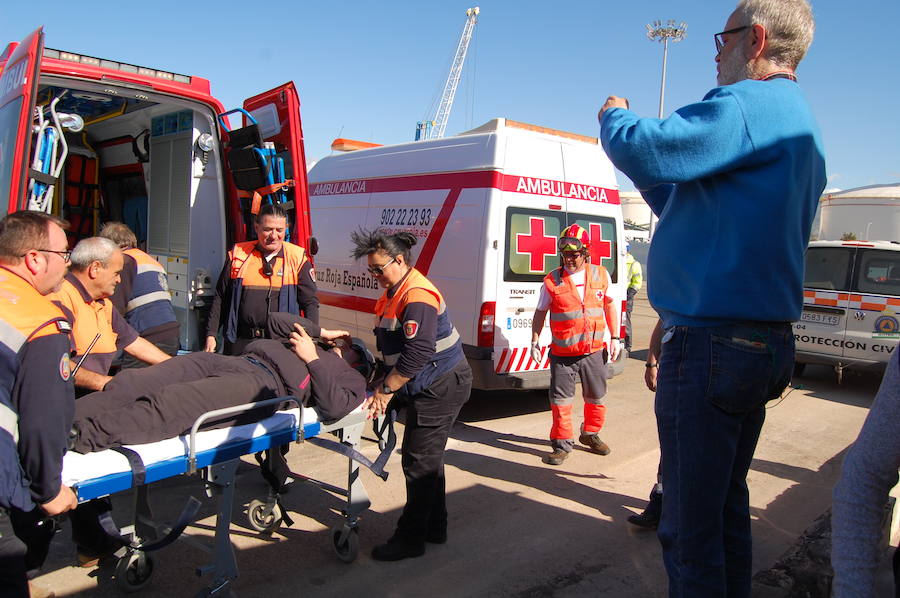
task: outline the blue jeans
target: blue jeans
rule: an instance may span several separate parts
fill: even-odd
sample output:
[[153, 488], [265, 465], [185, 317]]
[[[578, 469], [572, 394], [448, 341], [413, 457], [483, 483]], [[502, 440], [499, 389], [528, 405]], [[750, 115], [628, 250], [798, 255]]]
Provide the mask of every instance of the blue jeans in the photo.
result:
[[794, 339], [790, 325], [745, 322], [711, 327], [674, 327], [667, 331], [663, 339], [655, 407], [662, 455], [662, 477], [665, 496], [658, 534], [669, 579], [669, 596], [675, 598], [731, 597], [745, 598], [750, 596], [752, 548], [748, 492], [746, 478], [765, 417], [765, 402], [779, 396], [789, 382], [794, 358]]

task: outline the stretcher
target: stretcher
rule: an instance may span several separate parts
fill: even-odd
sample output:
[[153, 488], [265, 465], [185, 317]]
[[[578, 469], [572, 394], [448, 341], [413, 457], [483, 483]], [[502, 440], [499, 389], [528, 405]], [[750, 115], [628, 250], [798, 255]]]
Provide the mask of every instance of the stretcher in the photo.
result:
[[[149, 554], [177, 539], [198, 513], [201, 502], [192, 496], [175, 524], [160, 527], [152, 518], [147, 485], [173, 476], [199, 474], [203, 479], [208, 497], [217, 499], [217, 519], [212, 547], [202, 547], [212, 552], [212, 563], [196, 570], [198, 575], [207, 576], [212, 582], [200, 595], [225, 595], [239, 574], [230, 537], [230, 527], [235, 488], [235, 473], [241, 456], [266, 451], [279, 451], [289, 443], [308, 441], [349, 457], [347, 488], [341, 488], [289, 472], [291, 479], [309, 481], [347, 498], [343, 520], [331, 529], [331, 538], [337, 557], [346, 562], [354, 561], [359, 551], [358, 531], [359, 517], [371, 504], [359, 474], [360, 464], [368, 467], [385, 480], [387, 475], [383, 468], [396, 439], [390, 426], [375, 427], [383, 453], [373, 463], [358, 451], [368, 414], [362, 406], [336, 422], [321, 422], [314, 408], [301, 407], [295, 397], [284, 397], [209, 412], [197, 419], [190, 433], [158, 442], [110, 449], [84, 455], [70, 451], [64, 458], [63, 483], [75, 489], [79, 503], [134, 489], [134, 523], [118, 530], [109, 518], [101, 522], [107, 533], [120, 536], [127, 544], [114, 555], [118, 558], [115, 576], [117, 584], [126, 591], [135, 591], [148, 584], [153, 571], [153, 561]], [[273, 488], [266, 500], [253, 500], [248, 507], [248, 523], [255, 530], [269, 534], [284, 521], [291, 522], [278, 499], [279, 488]], [[282, 410], [258, 422], [221, 429], [199, 431], [204, 421], [289, 402], [299, 406]], [[337, 435], [337, 442], [320, 437], [328, 433]], [[381, 432], [389, 429], [390, 438], [381, 442]]]

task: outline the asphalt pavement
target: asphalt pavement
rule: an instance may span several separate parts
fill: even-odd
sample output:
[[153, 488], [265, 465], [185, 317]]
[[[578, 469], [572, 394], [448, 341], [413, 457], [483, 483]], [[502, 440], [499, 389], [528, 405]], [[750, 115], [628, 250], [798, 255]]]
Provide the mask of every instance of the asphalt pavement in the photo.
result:
[[[643, 292], [638, 295], [634, 315], [635, 349], [623, 374], [610, 381], [606, 424], [600, 436], [613, 448], [610, 456], [598, 456], [581, 447], [559, 467], [542, 464], [541, 457], [547, 451], [550, 415], [545, 392], [475, 393], [463, 411], [446, 450], [449, 520], [448, 544], [428, 546], [425, 556], [394, 563], [373, 562], [368, 551], [390, 535], [406, 497], [399, 455], [392, 456], [386, 483], [365, 470], [362, 476], [373, 506], [362, 518], [359, 531], [360, 555], [348, 565], [334, 556], [329, 528], [341, 522], [342, 499], [307, 482], [296, 482], [283, 501], [295, 523], [266, 536], [249, 528], [245, 511], [248, 501], [265, 495], [265, 485], [253, 460], [246, 458], [239, 471], [231, 534], [241, 575], [231, 587], [238, 596], [444, 596], [581, 597], [589, 594], [616, 597], [665, 597], [666, 579], [655, 534], [630, 526], [627, 516], [642, 509], [655, 478], [659, 454], [653, 409], [653, 394], [643, 384], [647, 340], [656, 318]], [[750, 485], [755, 569], [769, 568], [828, 506], [845, 449], [856, 437], [880, 381], [876, 375], [848, 375], [840, 385], [828, 368], [811, 366], [780, 401], [772, 401], [748, 480]], [[55, 539], [43, 574], [35, 582], [41, 588], [55, 590], [57, 595], [110, 596], [126, 595], [116, 585], [111, 565], [88, 570], [74, 566], [75, 554], [67, 524]], [[154, 573], [140, 597], [191, 596], [204, 588], [204, 580], [194, 574], [208, 559], [193, 543], [180, 542], [154, 554]], [[346, 460], [307, 443], [292, 446], [288, 461], [296, 472], [336, 484], [347, 481]], [[151, 497], [158, 519], [172, 522], [188, 495], [204, 497], [203, 485], [197, 478], [175, 478], [152, 486]], [[200, 520], [186, 532], [199, 539], [210, 538], [215, 526], [214, 505], [206, 503]], [[122, 521], [130, 510], [130, 496], [115, 496], [115, 514]], [[365, 440], [363, 452], [374, 458], [378, 447]]]

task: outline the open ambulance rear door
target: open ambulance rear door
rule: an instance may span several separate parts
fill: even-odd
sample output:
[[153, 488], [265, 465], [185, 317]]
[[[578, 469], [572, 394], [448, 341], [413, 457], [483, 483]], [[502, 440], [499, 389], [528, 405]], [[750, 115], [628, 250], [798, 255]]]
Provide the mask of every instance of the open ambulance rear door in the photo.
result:
[[10, 213], [24, 208], [28, 176], [27, 167], [31, 143], [31, 125], [44, 39], [41, 27], [17, 44], [9, 44], [0, 59], [0, 64], [4, 63], [0, 75], [0, 193], [5, 193], [7, 201], [6, 212]]
[[[259, 94], [245, 100], [243, 106], [257, 121], [263, 142], [274, 142], [277, 155], [285, 160], [285, 179], [291, 182], [287, 192], [289, 204], [285, 207], [289, 215], [289, 224], [291, 228], [289, 241], [300, 245], [307, 249], [311, 232], [305, 153], [303, 139], [299, 96], [293, 81]], [[229, 210], [229, 220], [239, 229], [243, 219], [240, 214], [240, 206], [234, 205]], [[252, 236], [252, 231], [234, 231], [234, 240], [242, 240], [247, 236]]]

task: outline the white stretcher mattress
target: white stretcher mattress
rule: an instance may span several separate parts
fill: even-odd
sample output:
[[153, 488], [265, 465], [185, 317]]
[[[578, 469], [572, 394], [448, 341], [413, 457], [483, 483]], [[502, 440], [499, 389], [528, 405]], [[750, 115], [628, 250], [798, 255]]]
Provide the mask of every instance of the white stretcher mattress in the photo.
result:
[[[284, 444], [296, 438], [300, 412], [298, 407], [278, 412], [256, 423], [198, 432], [195, 445], [198, 468]], [[77, 489], [80, 502], [132, 487], [132, 469], [126, 456], [109, 448], [108, 450], [86, 454], [69, 452], [65, 455], [62, 476], [63, 484]], [[158, 442], [127, 446], [139, 455], [146, 469], [146, 483], [188, 472], [189, 435], [183, 435]], [[317, 412], [313, 408], [305, 407], [302, 416], [304, 438], [316, 436], [321, 430]], [[361, 404], [355, 411], [364, 411]]]

